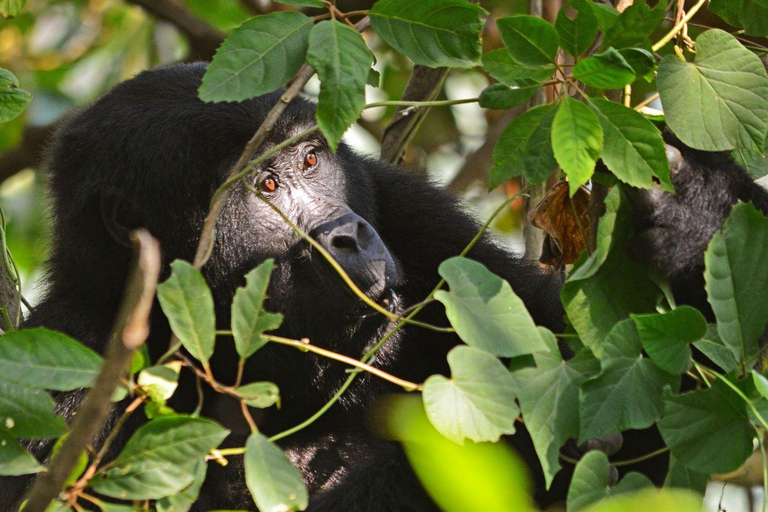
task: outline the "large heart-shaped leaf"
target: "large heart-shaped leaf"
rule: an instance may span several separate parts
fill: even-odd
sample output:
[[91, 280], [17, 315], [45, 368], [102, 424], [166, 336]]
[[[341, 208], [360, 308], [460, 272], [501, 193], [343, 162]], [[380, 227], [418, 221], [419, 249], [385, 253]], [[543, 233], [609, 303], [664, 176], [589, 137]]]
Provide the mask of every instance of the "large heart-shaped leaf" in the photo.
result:
[[659, 66], [658, 77], [658, 86], [667, 124], [684, 143], [694, 148], [707, 151], [723, 151], [738, 148], [762, 150], [768, 130], [768, 76], [760, 59], [731, 35], [721, 30], [708, 30], [697, 38], [695, 62], [684, 62], [674, 55], [666, 56]]
[[450, 380], [440, 375], [434, 375], [428, 378], [424, 385], [423, 398], [427, 415], [436, 429], [449, 439], [459, 443], [468, 438], [474, 441], [497, 441], [502, 434], [511, 434], [515, 432], [514, 423], [519, 411], [515, 403], [516, 385], [510, 374], [498, 359], [484, 351], [466, 346], [458, 346], [450, 351], [447, 358], [452, 372]]

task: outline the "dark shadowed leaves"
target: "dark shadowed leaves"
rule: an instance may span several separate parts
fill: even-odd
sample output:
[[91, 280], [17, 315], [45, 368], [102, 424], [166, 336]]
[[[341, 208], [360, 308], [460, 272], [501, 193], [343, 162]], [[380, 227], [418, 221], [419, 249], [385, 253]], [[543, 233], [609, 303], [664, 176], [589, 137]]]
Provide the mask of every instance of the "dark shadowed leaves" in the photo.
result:
[[567, 506], [569, 511], [577, 511], [585, 508], [605, 498], [639, 490], [646, 487], [653, 487], [651, 480], [639, 473], [633, 472], [628, 474], [614, 486], [609, 486], [609, 480], [610, 464], [606, 455], [599, 451], [590, 451], [582, 457], [575, 469], [572, 482], [569, 489], [567, 499]]
[[707, 326], [706, 320], [698, 310], [687, 306], [683, 306], [667, 313], [644, 315], [631, 315], [636, 327], [644, 349], [652, 361], [662, 369], [674, 375], [678, 375], [686, 371], [690, 363], [691, 351], [688, 345], [702, 338], [706, 333]]
[[207, 102], [228, 101], [241, 101], [274, 91], [285, 84], [296, 73], [303, 62], [308, 45], [309, 34], [312, 27], [312, 19], [294, 11], [282, 11], [252, 18], [241, 25], [229, 36], [218, 50], [207, 70], [199, 90], [200, 98]]
[[635, 72], [633, 68], [619, 52], [613, 48], [609, 48], [605, 52], [588, 57], [578, 62], [573, 69], [573, 77], [593, 87], [603, 89], [619, 89], [631, 83], [635, 80]]
[[42, 471], [44, 468], [17, 440], [4, 429], [0, 427], [0, 475], [5, 476], [16, 476], [28, 474], [33, 474]]
[[481, 51], [480, 35], [483, 23], [479, 18], [479, 14], [486, 14], [485, 10], [464, 0], [422, 0], [415, 2], [411, 0], [379, 0], [370, 12], [372, 27], [388, 44], [418, 64], [433, 67], [473, 67], [479, 62]]
[[668, 0], [661, 0], [656, 7], [651, 10], [644, 0], [640, 0], [635, 2], [619, 15], [614, 24], [606, 31], [602, 46], [604, 48], [613, 47], [619, 49], [634, 46], [645, 41], [663, 21]]
[[519, 411], [515, 403], [516, 386], [514, 380], [500, 361], [488, 353], [478, 349], [466, 346], [457, 346], [448, 353], [448, 362], [451, 368], [451, 379], [436, 374], [428, 378], [424, 385], [423, 396], [427, 416], [438, 431], [453, 441], [461, 444], [466, 437], [473, 441], [497, 441], [502, 434], [511, 434], [515, 432], [514, 423]]
[[268, 342], [263, 336], [264, 332], [278, 328], [282, 322], [283, 316], [280, 314], [268, 313], [263, 310], [263, 306], [271, 272], [274, 267], [274, 261], [269, 259], [246, 274], [246, 287], [238, 288], [235, 293], [232, 305], [232, 329], [236, 348], [242, 360], [246, 359]]
[[633, 320], [626, 320], [615, 327], [608, 336], [603, 347], [602, 370], [599, 376], [582, 384], [580, 395], [581, 430], [579, 438], [581, 442], [607, 434], [615, 433], [631, 429], [642, 429], [650, 426], [660, 417], [662, 409], [662, 391], [665, 386], [674, 386], [677, 380], [674, 376], [663, 371], [648, 358], [643, 357], [641, 344]]
[[106, 470], [98, 472], [92, 481], [92, 489], [107, 496], [118, 498], [145, 499], [158, 499], [175, 494], [191, 485], [195, 480], [196, 470], [195, 463], [204, 461], [206, 454], [221, 443], [229, 432], [214, 421], [187, 416], [169, 416], [155, 419], [139, 428], [126, 444], [122, 451]]
[[536, 93], [540, 86], [538, 82], [528, 79], [519, 79], [513, 87], [502, 83], [494, 84], [483, 90], [479, 98], [479, 105], [484, 108], [499, 109], [507, 109], [526, 102]]
[[485, 53], [482, 58], [482, 68], [494, 78], [507, 85], [516, 87], [520, 80], [532, 80], [536, 82], [542, 82], [550, 78], [555, 70], [554, 64], [548, 64], [540, 66], [534, 66], [524, 65], [515, 61], [507, 50], [503, 49]]
[[750, 423], [746, 404], [742, 398], [724, 383], [717, 379], [709, 389], [698, 390], [676, 396], [669, 392], [665, 396], [664, 413], [658, 425], [664, 440], [674, 457], [687, 468], [706, 473], [725, 473], [736, 469], [752, 453], [755, 431]]
[[12, 383], [0, 381], [0, 428], [4, 428], [16, 438], [45, 439], [58, 437], [67, 432], [67, 427], [62, 417], [54, 415], [55, 403], [52, 397], [46, 391], [24, 387]]
[[[572, 0], [566, 7], [559, 12], [555, 23], [555, 27], [559, 39], [560, 45], [564, 50], [573, 56], [578, 56], [590, 47], [598, 32], [598, 21], [593, 9], [588, 0]], [[568, 16], [567, 11], [568, 7], [578, 12], [575, 17]]]
[[523, 175], [529, 183], [536, 184], [545, 181], [557, 165], [552, 148], [551, 135], [551, 129], [556, 110], [554, 104], [549, 104], [535, 107], [514, 119], [501, 134], [493, 151], [494, 165], [491, 170], [489, 188], [492, 189], [515, 176]]

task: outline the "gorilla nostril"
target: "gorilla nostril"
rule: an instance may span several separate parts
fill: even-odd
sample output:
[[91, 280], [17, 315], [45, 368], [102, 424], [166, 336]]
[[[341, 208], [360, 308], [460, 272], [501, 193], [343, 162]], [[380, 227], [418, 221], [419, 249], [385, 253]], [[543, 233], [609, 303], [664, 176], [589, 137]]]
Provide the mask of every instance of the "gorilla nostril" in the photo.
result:
[[357, 241], [354, 237], [347, 235], [338, 235], [333, 237], [331, 241], [331, 245], [335, 248], [344, 251], [355, 251], [358, 249], [358, 245]]

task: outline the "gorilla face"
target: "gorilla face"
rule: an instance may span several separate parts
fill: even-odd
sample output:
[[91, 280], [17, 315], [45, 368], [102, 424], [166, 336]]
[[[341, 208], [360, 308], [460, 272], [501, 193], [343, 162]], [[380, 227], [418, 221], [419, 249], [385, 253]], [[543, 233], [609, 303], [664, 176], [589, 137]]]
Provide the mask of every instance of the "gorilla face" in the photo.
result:
[[[363, 305], [343, 284], [336, 272], [317, 249], [297, 234], [291, 224], [314, 239], [343, 269], [357, 286], [371, 299], [386, 301], [394, 285], [398, 282], [400, 273], [392, 255], [373, 226], [370, 208], [362, 208], [361, 213], [371, 218], [370, 222], [351, 208], [348, 199], [352, 189], [359, 190], [359, 185], [353, 188], [342, 157], [331, 152], [322, 136], [314, 134], [282, 150], [258, 166], [244, 187], [250, 192], [244, 199], [246, 208], [251, 216], [256, 239], [271, 247], [282, 246], [284, 254], [290, 255], [293, 273], [304, 277], [310, 287], [322, 293], [332, 292], [335, 303], [348, 307], [356, 302]], [[296, 126], [293, 131], [299, 133], [307, 127]], [[257, 253], [265, 252], [263, 247], [255, 247]]]

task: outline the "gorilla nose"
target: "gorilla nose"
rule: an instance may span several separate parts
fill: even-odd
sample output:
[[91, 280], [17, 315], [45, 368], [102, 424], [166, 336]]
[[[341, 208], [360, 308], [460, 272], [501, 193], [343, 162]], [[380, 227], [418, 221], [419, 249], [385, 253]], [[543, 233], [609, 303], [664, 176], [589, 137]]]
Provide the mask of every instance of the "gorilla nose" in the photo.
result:
[[364, 290], [368, 290], [372, 294], [379, 294], [383, 292], [397, 280], [398, 273], [393, 259], [389, 251], [375, 230], [366, 220], [354, 213], [348, 212], [311, 230], [310, 234], [342, 267], [354, 282]]

